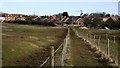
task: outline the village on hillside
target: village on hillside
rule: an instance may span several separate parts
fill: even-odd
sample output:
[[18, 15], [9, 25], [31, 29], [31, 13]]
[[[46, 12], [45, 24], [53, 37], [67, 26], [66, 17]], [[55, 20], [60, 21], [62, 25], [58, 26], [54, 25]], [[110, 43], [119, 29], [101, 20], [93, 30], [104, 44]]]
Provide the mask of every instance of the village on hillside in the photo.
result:
[[107, 29], [120, 29], [120, 16], [116, 15], [113, 15], [107, 14], [104, 12], [99, 12], [93, 13], [87, 14], [89, 13], [84, 14], [82, 13], [78, 16], [69, 16], [69, 13], [67, 12], [60, 13], [49, 16], [45, 15], [46, 16], [39, 16], [35, 14], [31, 15], [19, 14], [12, 14], [1, 12], [0, 13], [0, 21], [3, 22], [13, 23], [24, 24], [43, 25], [54, 26], [58, 27], [65, 26], [79, 26], [86, 29], [91, 28]]
[[82, 12], [77, 16], [73, 16], [69, 15], [69, 12], [64, 12], [47, 16], [49, 15], [38, 16], [38, 15], [34, 13], [33, 15], [19, 14], [12, 14], [8, 13], [0, 12], [0, 22], [2, 25], [2, 67], [5, 68], [8, 66], [15, 66], [15, 68], [19, 66], [29, 66], [26, 68], [30, 68], [31, 66], [35, 66], [38, 68], [49, 66], [49, 67], [66, 66], [89, 66], [94, 66], [92, 67], [99, 66], [115, 66], [117, 67], [119, 65], [118, 60], [119, 62], [118, 56], [119, 58], [118, 51], [119, 47], [118, 45], [120, 37], [120, 31], [119, 33], [120, 27], [120, 16], [118, 15], [112, 15], [108, 13], [102, 12], [90, 13], [82, 13]]
[[12, 0], [8, 1], [10, 2], [2, 2], [0, 14], [0, 46], [1, 44], [0, 51], [0, 67], [3, 68], [70, 68], [120, 68], [120, 58], [119, 60], [120, 54], [120, 45], [119, 47], [120, 39], [120, 0], [118, 4], [118, 2], [93, 2], [89, 0], [88, 1], [90, 2], [84, 2], [87, 0], [83, 0], [83, 2], [75, 2], [68, 1], [62, 2], [40, 2], [33, 0], [27, 1], [23, 0], [18, 0], [11, 2]]

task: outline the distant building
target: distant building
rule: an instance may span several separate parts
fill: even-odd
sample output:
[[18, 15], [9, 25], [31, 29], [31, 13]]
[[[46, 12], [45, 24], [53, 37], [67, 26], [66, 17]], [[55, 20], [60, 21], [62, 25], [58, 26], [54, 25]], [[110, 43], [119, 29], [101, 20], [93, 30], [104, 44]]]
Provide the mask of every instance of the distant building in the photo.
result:
[[83, 19], [81, 18], [79, 18], [76, 20], [76, 24], [79, 26], [84, 26]]
[[57, 16], [55, 15], [51, 16], [50, 17], [51, 22], [56, 22]]
[[5, 18], [5, 17], [0, 16], [0, 23], [3, 22], [4, 22]]
[[0, 15], [1, 16], [5, 18], [5, 21], [9, 21], [20, 20], [25, 20], [25, 17], [22, 17], [26, 15], [21, 14], [10, 14], [1, 12]]
[[103, 18], [103, 22], [107, 23], [112, 22], [114, 22], [119, 21], [118, 17], [114, 16], [112, 17], [105, 17]]
[[14, 19], [17, 20], [25, 20], [25, 16], [24, 18], [22, 14], [18, 14], [15, 16], [13, 16], [14, 14], [11, 15], [16, 18]]
[[5, 21], [5, 17], [1, 11], [0, 13], [0, 22], [4, 22]]

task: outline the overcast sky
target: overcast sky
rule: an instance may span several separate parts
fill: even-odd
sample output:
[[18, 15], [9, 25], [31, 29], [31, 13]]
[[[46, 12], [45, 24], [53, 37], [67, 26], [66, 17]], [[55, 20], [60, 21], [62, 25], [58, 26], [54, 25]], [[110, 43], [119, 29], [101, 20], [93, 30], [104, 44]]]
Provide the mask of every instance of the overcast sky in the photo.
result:
[[0, 7], [1, 8], [3, 9], [0, 9], [2, 12], [14, 13], [29, 14], [27, 15], [34, 14], [35, 11], [35, 14], [40, 15], [51, 15], [61, 13], [65, 11], [66, 11], [70, 14], [68, 15], [78, 15], [80, 14], [80, 10], [83, 10], [83, 13], [87, 13], [98, 12], [104, 12], [112, 14], [118, 14], [118, 2], [21, 2], [23, 1], [19, 2], [13, 2], [5, 1], [7, 2], [3, 1], [1, 5], [3, 7]]

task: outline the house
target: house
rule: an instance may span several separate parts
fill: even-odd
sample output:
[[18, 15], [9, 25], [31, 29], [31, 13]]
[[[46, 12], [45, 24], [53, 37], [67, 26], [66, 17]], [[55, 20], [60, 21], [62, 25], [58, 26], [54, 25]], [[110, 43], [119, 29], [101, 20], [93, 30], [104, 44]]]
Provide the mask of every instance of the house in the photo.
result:
[[111, 17], [115, 22], [119, 21], [119, 17], [117, 16], [113, 16]]
[[56, 15], [52, 15], [54, 16], [50, 16], [50, 18], [52, 21], [56, 19], [57, 18]]
[[109, 17], [104, 17], [103, 20], [103, 22], [105, 22], [111, 18]]
[[6, 19], [5, 18], [0, 12], [0, 22], [2, 22]]
[[6, 17], [0, 17], [0, 23], [3, 22], [4, 22], [5, 18]]
[[14, 21], [15, 20], [15, 16], [14, 16], [11, 14], [4, 14], [5, 16], [5, 21]]
[[10, 14], [1, 12], [0, 15], [1, 13], [2, 17], [4, 17], [6, 22], [10, 21], [19, 20], [25, 20], [25, 17], [22, 17], [25, 15], [21, 14]]
[[56, 19], [58, 19], [57, 15], [53, 15], [49, 17], [51, 18], [49, 19], [51, 22], [55, 22], [53, 23], [60, 21]]
[[84, 26], [83, 19], [82, 18], [78, 18], [75, 22], [75, 24], [77, 24], [79, 26]]
[[7, 13], [0, 12], [1, 17], [4, 17], [5, 18], [4, 22], [5, 21], [11, 20], [9, 18], [9, 14]]
[[40, 18], [39, 17], [36, 17], [32, 18], [32, 20], [40, 20]]
[[111, 17], [104, 17], [103, 20], [104, 23], [106, 24], [104, 25], [110, 29], [119, 29], [120, 23], [118, 17], [113, 16]]
[[103, 20], [104, 23], [113, 23], [119, 20], [118, 19], [117, 17], [104, 17]]
[[25, 20], [25, 17], [22, 17], [25, 15], [21, 14], [12, 14], [12, 17], [15, 17], [15, 20]]

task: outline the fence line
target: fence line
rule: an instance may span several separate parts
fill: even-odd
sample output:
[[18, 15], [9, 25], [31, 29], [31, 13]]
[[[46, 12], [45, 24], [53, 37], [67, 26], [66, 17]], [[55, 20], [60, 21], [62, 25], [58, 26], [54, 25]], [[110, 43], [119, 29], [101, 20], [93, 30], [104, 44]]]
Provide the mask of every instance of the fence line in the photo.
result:
[[[63, 46], [62, 53], [60, 57], [62, 62], [59, 64], [62, 66], [64, 66], [64, 62], [66, 55], [67, 51], [67, 47], [69, 38], [69, 31], [70, 29], [68, 27], [68, 31], [66, 36], [63, 42], [54, 52], [54, 54], [58, 52], [57, 51]], [[39, 67], [40, 68], [46, 64], [50, 58], [50, 56], [48, 57], [47, 58]], [[62, 56], [62, 57], [61, 58], [61, 56]]]
[[115, 35], [114, 38], [114, 44], [116, 42], [115, 39]]
[[110, 47], [109, 43], [109, 39], [108, 37], [108, 41], [107, 50], [107, 56], [109, 59], [110, 55], [109, 49]]
[[51, 55], [50, 59], [51, 57], [50, 62], [51, 60], [50, 64], [52, 68], [54, 68], [54, 57], [55, 59], [54, 52], [54, 46], [51, 46]]
[[59, 60], [56, 64], [56, 66], [64, 66], [64, 61], [66, 58], [67, 51], [69, 40], [69, 27], [68, 29], [68, 33], [65, 39], [64, 40], [62, 52], [60, 56], [59, 55]]
[[46, 62], [47, 64], [47, 62], [50, 58], [51, 57], [47, 57], [47, 59], [38, 67], [41, 68]]
[[[39, 68], [42, 67], [46, 62], [47, 64], [47, 62], [50, 58], [50, 56], [48, 57], [47, 58], [39, 67]], [[63, 42], [55, 51], [54, 53], [55, 53], [63, 46]]]
[[[106, 42], [107, 40], [106, 44], [107, 43], [106, 47], [107, 45], [106, 53], [104, 49], [103, 52], [105, 52], [106, 57], [109, 58], [110, 62], [115, 61], [115, 65], [118, 65], [118, 58], [116, 58], [117, 55], [115, 55], [111, 52], [109, 51], [113, 49], [111, 48], [110, 47], [110, 40], [112, 40], [114, 44], [115, 42], [116, 44], [115, 40], [115, 36], [111, 36], [107, 34], [106, 34], [105, 38], [106, 36]], [[100, 40], [101, 38], [99, 34], [98, 36], [98, 46], [97, 46], [100, 50], [101, 52], [102, 46], [100, 49]], [[112, 37], [112, 39], [109, 38]], [[113, 55], [114, 57], [112, 57]], [[116, 48], [116, 50], [117, 50], [117, 49]], [[115, 53], [116, 53], [116, 52], [115, 51]], [[114, 60], [113, 61], [113, 59], [114, 59]]]
[[64, 66], [64, 61], [66, 57], [68, 44], [69, 40], [69, 27], [68, 29], [68, 33], [66, 37], [65, 42], [62, 53], [62, 59], [61, 57], [62, 61], [61, 66]]
[[55, 51], [55, 53], [63, 46], [63, 42]]
[[[99, 45], [100, 45], [100, 36], [98, 34], [98, 41], [97, 46], [94, 45], [97, 45], [92, 43], [95, 41], [95, 36], [94, 34], [93, 41], [91, 41], [92, 39], [90, 30], [88, 35], [87, 33], [88, 36], [87, 37], [80, 35], [79, 36], [77, 29], [76, 31], [74, 27], [73, 30], [78, 37], [81, 37], [85, 40], [90, 44], [91, 44], [91, 47], [95, 48], [94, 47], [100, 49], [97, 51], [101, 51], [101, 49]], [[106, 55], [104, 56], [110, 60], [109, 62], [112, 62], [113, 60], [110, 56], [110, 50], [109, 52], [110, 45], [109, 47], [110, 44], [108, 34], [106, 34], [106, 40], [108, 40], [107, 51], [107, 55], [105, 52]], [[119, 64], [115, 62], [115, 65], [117, 65]], [[115, 38], [114, 39], [115, 41]], [[100, 48], [98, 48], [98, 47], [99, 47]], [[104, 51], [103, 50], [103, 52], [104, 52]]]
[[[47, 58], [39, 67], [40, 68], [47, 63], [50, 58], [50, 56], [48, 57]], [[64, 40], [63, 43], [56, 49], [54, 53], [55, 53], [63, 46]]]
[[[47, 63], [50, 58], [50, 56], [48, 57], [47, 58], [39, 67], [40, 68]], [[64, 40], [63, 43], [56, 49], [54, 53], [55, 53], [63, 46]]]

